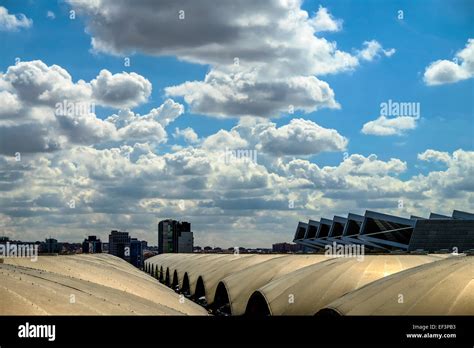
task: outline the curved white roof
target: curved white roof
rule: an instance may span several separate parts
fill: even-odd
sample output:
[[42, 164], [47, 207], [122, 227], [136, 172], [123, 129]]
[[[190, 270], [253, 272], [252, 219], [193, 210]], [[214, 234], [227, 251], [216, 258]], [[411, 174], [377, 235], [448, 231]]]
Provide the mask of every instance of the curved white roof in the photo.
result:
[[328, 260], [308, 266], [274, 280], [262, 287], [254, 293], [249, 301], [246, 312], [250, 314], [255, 313], [259, 314], [264, 313], [274, 315], [312, 315], [339, 297], [364, 285], [391, 274], [427, 263], [437, 261], [442, 259], [435, 256], [421, 255], [366, 255], [362, 262], [355, 258], [337, 258]]
[[343, 296], [329, 304], [321, 313], [331, 310], [342, 315], [474, 315], [474, 256], [457, 256], [404, 271], [376, 281]]
[[[0, 265], [0, 314], [9, 314], [112, 314], [183, 315], [206, 315], [207, 311], [189, 300], [181, 301], [179, 295], [124, 260], [108, 254], [82, 254], [70, 256], [39, 256], [36, 262], [22, 258], [5, 258]], [[75, 295], [75, 303], [71, 304], [69, 299], [70, 295]], [[72, 305], [76, 306], [71, 310]]]
[[201, 278], [207, 303], [212, 304], [214, 300], [217, 286], [220, 280], [231, 274], [271, 259], [281, 257], [281, 255], [246, 255], [246, 257], [242, 257], [231, 260], [226, 259], [221, 262], [215, 263], [201, 272], [199, 277]]
[[[221, 294], [220, 296], [226, 297], [230, 306], [230, 313], [233, 315], [240, 315], [245, 313], [247, 303], [252, 293], [256, 290], [273, 280], [309, 265], [324, 261], [328, 259], [325, 255], [285, 255], [265, 261], [242, 270], [238, 272], [233, 273], [222, 279], [219, 285], [219, 291], [225, 290], [227, 294]], [[216, 293], [216, 297], [220, 294]]]

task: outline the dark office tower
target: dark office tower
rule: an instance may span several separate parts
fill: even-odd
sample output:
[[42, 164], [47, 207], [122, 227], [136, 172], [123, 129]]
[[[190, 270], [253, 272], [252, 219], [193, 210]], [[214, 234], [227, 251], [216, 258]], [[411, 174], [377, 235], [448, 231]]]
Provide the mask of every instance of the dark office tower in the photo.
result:
[[83, 253], [102, 253], [102, 243], [100, 239], [99, 239], [95, 236], [89, 236], [82, 244], [82, 249]]
[[122, 232], [114, 230], [109, 234], [109, 254], [111, 254], [119, 257], [130, 262], [130, 244], [131, 240], [128, 232]]
[[138, 268], [142, 268], [143, 266], [143, 242], [136, 239], [137, 238], [132, 238], [130, 242], [130, 263], [134, 265], [134, 266]]
[[55, 239], [51, 238], [48, 238], [44, 240], [46, 241], [40, 244], [40, 248], [41, 252], [54, 254], [55, 253], [60, 253], [62, 249], [62, 244], [60, 243]]
[[158, 228], [158, 249], [160, 254], [165, 253], [189, 253], [193, 252], [193, 232], [191, 232], [191, 224], [187, 222], [181, 222], [170, 219], [159, 221]]

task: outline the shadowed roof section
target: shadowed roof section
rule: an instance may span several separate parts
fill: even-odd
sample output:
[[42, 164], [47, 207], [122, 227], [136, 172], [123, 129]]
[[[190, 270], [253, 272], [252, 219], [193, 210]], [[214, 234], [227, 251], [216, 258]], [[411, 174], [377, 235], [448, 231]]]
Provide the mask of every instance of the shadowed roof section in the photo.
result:
[[305, 239], [315, 238], [316, 236], [319, 225], [319, 221], [311, 220], [309, 220], [308, 225], [308, 227], [305, 235], [304, 238]]
[[[267, 312], [273, 315], [312, 315], [341, 296], [374, 281], [392, 274], [427, 263], [435, 262], [443, 258], [427, 255], [366, 255], [361, 261], [356, 258], [337, 258], [331, 259], [305, 267], [274, 280], [257, 290], [251, 297], [247, 306], [246, 313], [250, 314], [263, 314]], [[266, 310], [262, 304], [262, 299], [265, 299], [268, 308]], [[263, 309], [260, 313], [255, 308]]]
[[306, 233], [308, 226], [308, 224], [303, 222], [299, 222], [295, 233], [294, 240], [296, 240], [303, 239]]
[[343, 233], [347, 219], [347, 218], [335, 215], [332, 220], [333, 222], [330, 229], [329, 233], [329, 237], [341, 237]]
[[[5, 258], [0, 266], [0, 302], [1, 314], [18, 314], [22, 313], [29, 314], [109, 314], [184, 315], [206, 315], [207, 311], [191, 301], [179, 302], [179, 296], [170, 289], [161, 284], [155, 279], [120, 258], [107, 254], [82, 254], [70, 256], [40, 256], [36, 262], [23, 258]], [[70, 295], [75, 295], [75, 303], [71, 304], [69, 299]], [[37, 308], [30, 312], [26, 307]], [[72, 310], [71, 305], [77, 306]]]
[[223, 260], [212, 267], [202, 271], [199, 277], [202, 279], [207, 303], [212, 304], [214, 300], [217, 286], [220, 280], [231, 274], [272, 259], [282, 257], [282, 255], [258, 255], [253, 254], [232, 260]]
[[162, 265], [165, 273], [167, 268], [174, 271], [176, 268], [178, 275], [178, 285], [181, 290], [183, 287], [184, 275], [187, 274], [189, 291], [190, 295], [194, 295], [194, 293], [198, 279], [201, 273], [218, 266], [219, 264], [244, 257], [251, 256], [247, 254], [243, 255], [223, 254], [161, 254], [148, 259], [144, 263], [149, 264]]
[[467, 220], [474, 220], [474, 214], [472, 213], [460, 211], [458, 210], [454, 210], [452, 214], [452, 218], [456, 219]]
[[[266, 261], [232, 274], [224, 278], [219, 284], [219, 289], [227, 293], [220, 294], [221, 298], [227, 300], [230, 307], [230, 314], [235, 315], [241, 315], [245, 313], [246, 306], [251, 294], [256, 290], [271, 281], [299, 269], [329, 259], [324, 255], [290, 255], [283, 256]], [[227, 305], [221, 302], [215, 306]], [[220, 295], [216, 292], [216, 298]]]
[[[193, 264], [197, 262], [201, 259], [206, 260], [210, 260], [218, 258], [217, 255], [195, 254], [175, 254], [176, 256], [174, 258], [168, 259], [167, 266], [164, 271], [166, 272], [166, 268], [169, 269], [169, 272], [172, 279], [170, 284], [177, 288], [181, 288], [183, 280], [184, 274], [189, 267]], [[176, 279], [173, 277], [176, 276]]]
[[434, 263], [427, 264], [392, 275], [369, 284], [338, 299], [333, 302], [319, 313], [326, 314], [336, 313], [342, 315], [474, 315], [474, 256], [453, 256]]

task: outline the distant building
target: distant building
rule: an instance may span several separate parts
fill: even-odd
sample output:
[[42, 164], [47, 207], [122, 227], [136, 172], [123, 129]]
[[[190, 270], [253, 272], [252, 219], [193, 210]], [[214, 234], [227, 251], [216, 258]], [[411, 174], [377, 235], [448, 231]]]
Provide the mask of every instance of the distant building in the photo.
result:
[[102, 243], [100, 239], [99, 239], [95, 236], [89, 236], [82, 244], [82, 249], [83, 253], [102, 253]]
[[119, 257], [129, 262], [130, 262], [130, 243], [131, 239], [128, 232], [121, 232], [113, 229], [109, 235], [109, 254]]
[[273, 252], [282, 253], [288, 253], [297, 252], [301, 250], [302, 249], [300, 245], [296, 244], [283, 242], [284, 243], [277, 243], [272, 245], [272, 250]]
[[183, 253], [192, 253], [193, 251], [193, 244], [194, 240], [193, 236], [193, 232], [189, 231], [183, 231], [178, 237], [178, 252]]
[[62, 249], [61, 254], [76, 254], [81, 252], [83, 247], [82, 243], [72, 243], [64, 242], [66, 243], [62, 243]]
[[193, 253], [193, 232], [191, 232], [191, 224], [185, 221], [181, 222], [170, 219], [159, 221], [158, 228], [158, 250], [160, 254], [165, 253]]
[[131, 263], [136, 267], [141, 268], [143, 267], [144, 257], [144, 245], [147, 245], [147, 243], [136, 238], [131, 238], [128, 232], [123, 232], [112, 230], [109, 236], [109, 242], [107, 246], [108, 253], [114, 255], [123, 259]]
[[56, 239], [52, 238], [48, 238], [44, 240], [46, 241], [41, 243], [39, 248], [42, 253], [54, 254], [54, 253], [58, 254], [61, 253], [62, 249], [62, 244], [57, 241]]
[[130, 242], [130, 263], [134, 265], [135, 267], [142, 268], [143, 266], [143, 242], [136, 239], [137, 238], [132, 238]]

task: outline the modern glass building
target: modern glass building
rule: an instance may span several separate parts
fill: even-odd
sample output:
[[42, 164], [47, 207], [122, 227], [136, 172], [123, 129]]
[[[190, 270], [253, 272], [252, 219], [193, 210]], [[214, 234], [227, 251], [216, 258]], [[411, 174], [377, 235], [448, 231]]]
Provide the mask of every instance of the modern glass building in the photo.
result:
[[159, 221], [158, 228], [158, 250], [160, 254], [167, 253], [193, 253], [193, 234], [191, 231], [191, 223], [183, 221], [183, 222], [170, 219]]

